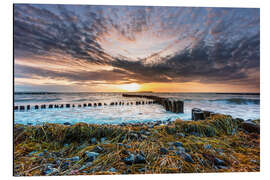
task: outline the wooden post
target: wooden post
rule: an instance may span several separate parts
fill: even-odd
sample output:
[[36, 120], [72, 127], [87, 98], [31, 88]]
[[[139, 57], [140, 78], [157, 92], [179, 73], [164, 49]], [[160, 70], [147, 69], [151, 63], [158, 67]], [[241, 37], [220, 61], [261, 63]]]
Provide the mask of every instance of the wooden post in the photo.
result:
[[46, 109], [46, 105], [44, 104], [45, 105], [41, 105], [41, 109]]
[[55, 104], [54, 107], [55, 108], [59, 108], [59, 105]]
[[53, 106], [52, 104], [49, 104], [49, 107], [50, 109], [54, 107]]
[[27, 105], [27, 110], [30, 110], [30, 105]]
[[23, 106], [19, 106], [19, 109], [22, 111], [26, 110], [25, 109], [25, 107]]
[[37, 105], [35, 105], [35, 109], [39, 109], [39, 106]]
[[66, 104], [66, 108], [70, 108], [70, 104]]
[[60, 108], [63, 108], [65, 106], [62, 104], [61, 103]]

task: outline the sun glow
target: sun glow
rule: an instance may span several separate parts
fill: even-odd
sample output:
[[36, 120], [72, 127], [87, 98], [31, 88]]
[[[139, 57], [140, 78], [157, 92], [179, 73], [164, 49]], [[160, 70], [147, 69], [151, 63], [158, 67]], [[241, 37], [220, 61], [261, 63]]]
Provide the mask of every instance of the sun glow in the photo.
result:
[[119, 86], [120, 89], [127, 91], [135, 91], [139, 90], [140, 86], [140, 85], [136, 83], [133, 83], [129, 84], [124, 84]]

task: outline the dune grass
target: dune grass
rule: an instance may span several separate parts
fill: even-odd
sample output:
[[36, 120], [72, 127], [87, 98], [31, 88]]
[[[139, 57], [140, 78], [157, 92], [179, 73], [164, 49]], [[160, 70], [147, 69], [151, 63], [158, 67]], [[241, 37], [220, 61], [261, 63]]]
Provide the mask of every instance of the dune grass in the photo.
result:
[[[75, 175], [98, 174], [131, 174], [174, 173], [192, 173], [215, 172], [242, 172], [253, 171], [255, 172], [260, 170], [260, 139], [259, 134], [253, 133], [247, 133], [238, 127], [242, 120], [232, 118], [231, 116], [220, 115], [216, 115], [204, 121], [187, 121], [177, 120], [173, 123], [169, 125], [156, 126], [152, 129], [145, 126], [134, 127], [129, 125], [125, 126], [111, 125], [96, 125], [80, 123], [69, 126], [58, 124], [47, 124], [36, 126], [23, 125], [15, 124], [14, 131], [14, 175], [19, 176], [23, 176], [44, 175], [44, 169], [50, 164], [55, 167], [56, 171], [49, 175]], [[186, 153], [190, 155], [193, 160], [193, 163], [187, 161], [182, 157], [177, 154], [177, 148], [173, 147], [167, 154], [160, 154], [160, 148], [163, 147], [169, 149], [173, 142], [181, 142]], [[135, 163], [128, 165], [123, 162], [123, 158], [127, 157], [127, 151], [134, 154], [143, 153], [146, 159], [146, 163]], [[105, 150], [87, 167], [86, 162], [85, 152], [92, 150], [98, 146]], [[70, 162], [66, 169], [61, 168], [62, 164], [68, 161], [67, 159], [75, 156], [79, 156], [81, 160], [74, 162]], [[221, 159], [224, 163], [223, 167], [215, 165], [215, 158]], [[91, 138], [96, 138], [97, 144], [90, 143]], [[148, 132], [147, 136], [140, 135], [142, 130]], [[132, 138], [131, 134], [138, 133], [138, 137]], [[115, 168], [115, 172], [108, 171], [111, 168]], [[106, 137], [106, 141], [100, 142], [103, 137]]]

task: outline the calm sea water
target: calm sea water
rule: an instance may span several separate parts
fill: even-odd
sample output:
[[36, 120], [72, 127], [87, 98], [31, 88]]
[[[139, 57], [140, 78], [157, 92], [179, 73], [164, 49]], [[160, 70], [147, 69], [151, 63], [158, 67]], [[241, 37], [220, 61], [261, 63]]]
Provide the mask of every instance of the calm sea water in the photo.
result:
[[[184, 120], [191, 120], [191, 108], [199, 108], [220, 113], [227, 114], [247, 120], [248, 119], [256, 119], [260, 118], [260, 95], [219, 94], [211, 93], [143, 93], [165, 97], [172, 97], [182, 99], [184, 102], [184, 113], [176, 113], [166, 112], [162, 106], [155, 104], [148, 105], [110, 106], [77, 108], [41, 109], [38, 110], [32, 109], [28, 111], [14, 111], [14, 119], [15, 123], [26, 124], [28, 123], [39, 124], [46, 122], [55, 123], [61, 123], [68, 122], [73, 123], [82, 122], [100, 124], [118, 124], [124, 122], [128, 123], [143, 122], [172, 119], [180, 118]], [[122, 93], [56, 93], [52, 94], [15, 94], [14, 100], [16, 105], [57, 104], [64, 104], [68, 103], [73, 104], [78, 104], [99, 102], [108, 104], [111, 102], [132, 102], [143, 99], [131, 98], [126, 98], [122, 97]]]

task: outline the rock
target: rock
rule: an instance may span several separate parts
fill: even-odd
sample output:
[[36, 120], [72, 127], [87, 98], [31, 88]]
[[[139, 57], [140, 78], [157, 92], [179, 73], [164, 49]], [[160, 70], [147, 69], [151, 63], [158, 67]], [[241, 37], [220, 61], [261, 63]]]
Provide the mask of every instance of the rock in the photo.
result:
[[70, 125], [72, 124], [68, 122], [66, 122], [62, 124], [66, 125]]
[[194, 162], [191, 156], [187, 153], [182, 152], [182, 153], [177, 154], [179, 155], [187, 162], [194, 163]]
[[101, 153], [105, 150], [101, 147], [99, 146], [97, 146], [92, 150], [94, 152]]
[[142, 134], [141, 133], [140, 138], [143, 140], [149, 139], [148, 138], [146, 135]]
[[204, 149], [211, 149], [211, 145], [209, 144], [205, 144], [204, 147]]
[[182, 146], [177, 146], [176, 149], [177, 149], [179, 153], [181, 153], [185, 152], [185, 148], [181, 147]]
[[100, 153], [94, 152], [92, 152], [86, 151], [85, 154], [87, 157], [87, 162], [91, 162], [94, 161], [99, 154]]
[[91, 144], [97, 144], [97, 139], [93, 137], [93, 138], [90, 139]]
[[214, 164], [218, 166], [226, 166], [226, 163], [224, 161], [217, 158], [214, 159]]
[[181, 133], [176, 133], [176, 136], [181, 137], [185, 137], [185, 134]]
[[144, 134], [148, 136], [152, 134], [148, 131], [144, 131], [146, 132]]
[[228, 169], [228, 167], [226, 166], [216, 166], [220, 169]]
[[168, 150], [174, 150], [174, 147], [173, 146], [169, 146]]
[[130, 153], [128, 157], [122, 159], [123, 162], [128, 165], [132, 165], [135, 160], [135, 156], [134, 155]]
[[128, 149], [132, 147], [131, 146], [126, 144], [124, 144], [124, 147]]
[[164, 154], [162, 155], [168, 154], [169, 151], [165, 148], [161, 147], [159, 151], [160, 151], [160, 154]]
[[145, 157], [140, 154], [137, 154], [135, 158], [135, 161], [133, 162], [138, 163], [146, 163]]
[[183, 146], [184, 145], [180, 142], [174, 142], [173, 145], [177, 147], [179, 146]]
[[89, 167], [92, 165], [92, 162], [87, 162], [87, 163], [83, 165], [79, 168], [79, 172], [80, 171]]
[[256, 124], [251, 121], [244, 121], [246, 122], [242, 122], [240, 125], [240, 127], [247, 131], [247, 132], [252, 133], [250, 132], [260, 133], [260, 126]]
[[134, 133], [130, 133], [129, 136], [130, 139], [138, 139], [138, 134]]
[[44, 175], [51, 175], [59, 171], [57, 170], [59, 169], [53, 168], [46, 168], [44, 172], [43, 171]]
[[144, 173], [146, 170], [146, 168], [141, 168], [137, 170], [141, 173]]
[[116, 169], [112, 167], [113, 168], [108, 169], [108, 172], [117, 172], [117, 170]]
[[67, 158], [66, 159], [66, 160], [73, 161], [79, 161], [80, 159], [80, 157], [78, 156], [73, 156], [75, 157]]
[[108, 139], [106, 137], [102, 137], [100, 140], [101, 143], [103, 143]]
[[62, 163], [61, 164], [60, 166], [62, 170], [64, 170], [68, 169], [69, 165], [70, 167], [70, 162], [66, 162], [66, 161]]

